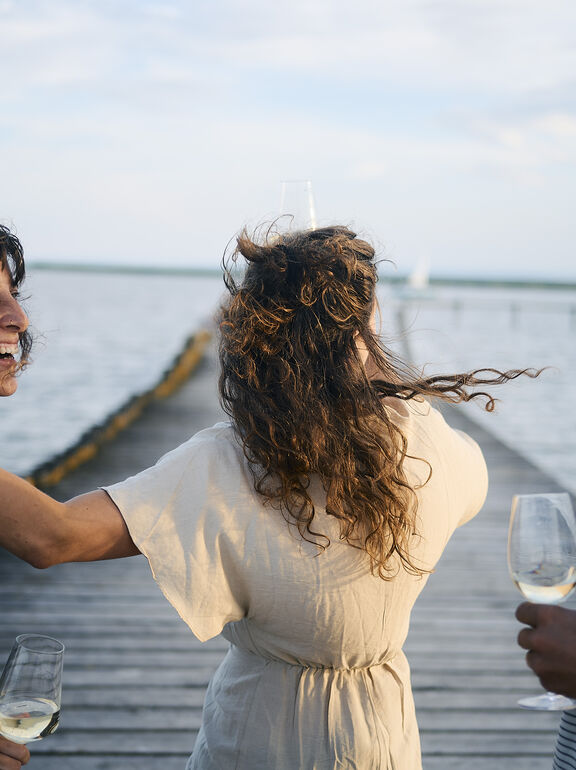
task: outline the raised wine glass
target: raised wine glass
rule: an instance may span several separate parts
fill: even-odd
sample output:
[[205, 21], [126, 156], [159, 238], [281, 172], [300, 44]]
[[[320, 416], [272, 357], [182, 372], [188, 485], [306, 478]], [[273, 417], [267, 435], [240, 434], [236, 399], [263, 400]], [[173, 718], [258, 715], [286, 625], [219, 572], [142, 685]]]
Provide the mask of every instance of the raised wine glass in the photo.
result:
[[[575, 587], [576, 581], [576, 520], [569, 495], [564, 493], [542, 493], [514, 496], [512, 505], [508, 541], [508, 563], [511, 576], [515, 584], [527, 600], [534, 603], [556, 604], [565, 600]], [[517, 703], [524, 708], [544, 710], [564, 710], [576, 708], [576, 701], [558, 694], [548, 692], [542, 695], [520, 699]]]
[[22, 634], [16, 638], [0, 679], [0, 734], [13, 742], [22, 744], [39, 740], [55, 731], [59, 723], [61, 696], [61, 685], [64, 645], [59, 641], [47, 636], [32, 634]]
[[300, 230], [315, 229], [317, 225], [315, 206], [311, 180], [283, 180], [281, 184], [280, 215], [281, 220], [278, 224], [280, 230], [295, 231]]

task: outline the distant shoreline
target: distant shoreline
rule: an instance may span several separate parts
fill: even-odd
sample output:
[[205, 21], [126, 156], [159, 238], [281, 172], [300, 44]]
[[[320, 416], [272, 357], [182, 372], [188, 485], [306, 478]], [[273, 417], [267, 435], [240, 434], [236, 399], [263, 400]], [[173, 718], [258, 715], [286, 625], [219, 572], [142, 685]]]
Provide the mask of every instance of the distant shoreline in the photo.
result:
[[[198, 267], [166, 267], [98, 264], [90, 263], [84, 264], [76, 263], [28, 261], [28, 269], [33, 270], [96, 273], [184, 276], [209, 277], [222, 277], [222, 272], [221, 268]], [[490, 278], [443, 276], [430, 276], [429, 281], [430, 286], [460, 286], [501, 288], [521, 288], [569, 290], [576, 290], [576, 281], [567, 281], [536, 279]], [[382, 277], [382, 282], [397, 285], [405, 285], [408, 281], [409, 275], [396, 274], [398, 275]]]
[[134, 274], [138, 274], [186, 276], [218, 277], [223, 274], [220, 268], [197, 267], [197, 268], [171, 267], [141, 266], [100, 264], [90, 263], [43, 262], [31, 260], [27, 260], [27, 269], [53, 271], [99, 273]]

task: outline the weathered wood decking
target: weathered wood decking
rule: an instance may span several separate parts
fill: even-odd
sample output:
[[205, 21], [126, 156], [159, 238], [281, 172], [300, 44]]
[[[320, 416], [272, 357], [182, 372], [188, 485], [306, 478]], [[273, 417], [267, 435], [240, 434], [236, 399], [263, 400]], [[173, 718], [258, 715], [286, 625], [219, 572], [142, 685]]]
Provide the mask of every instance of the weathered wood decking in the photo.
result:
[[[29, 746], [34, 754], [29, 767], [45, 770], [183, 770], [199, 724], [204, 689], [226, 646], [220, 637], [201, 646], [163, 598], [151, 578], [144, 557], [92, 564], [69, 564], [39, 572], [2, 551], [0, 558], [0, 659], [5, 658], [15, 634], [32, 631], [50, 634], [62, 639], [67, 646], [61, 728], [53, 737]], [[519, 694], [539, 690], [537, 681], [524, 666], [522, 651], [514, 644], [518, 627], [512, 611], [520, 599], [507, 576], [505, 557], [506, 533], [511, 496], [517, 492], [557, 489], [557, 484], [454, 410], [449, 419], [475, 436], [485, 450], [491, 475], [491, 490], [483, 513], [456, 534], [413, 613], [412, 627], [406, 649], [412, 666], [414, 691], [421, 729], [425, 770], [548, 770], [558, 715], [525, 712], [514, 705]], [[51, 491], [61, 499], [124, 477], [155, 461], [160, 454], [222, 417], [217, 402], [213, 359], [207, 358], [191, 381], [176, 395], [152, 408], [99, 456]]]

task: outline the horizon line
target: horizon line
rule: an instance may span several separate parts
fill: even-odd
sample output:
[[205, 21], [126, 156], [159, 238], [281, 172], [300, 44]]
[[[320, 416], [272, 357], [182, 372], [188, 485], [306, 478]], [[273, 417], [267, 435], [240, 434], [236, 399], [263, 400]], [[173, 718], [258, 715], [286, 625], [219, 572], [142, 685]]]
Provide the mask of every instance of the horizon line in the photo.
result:
[[[118, 264], [102, 263], [86, 263], [43, 260], [27, 260], [27, 269], [96, 273], [136, 274], [211, 277], [222, 276], [222, 267], [196, 266], [192, 267]], [[431, 274], [428, 279], [429, 285], [454, 285], [520, 287], [566, 289], [576, 289], [576, 278], [561, 279], [557, 278], [528, 277], [478, 276]], [[380, 277], [381, 283], [402, 284], [409, 283], [410, 273]]]

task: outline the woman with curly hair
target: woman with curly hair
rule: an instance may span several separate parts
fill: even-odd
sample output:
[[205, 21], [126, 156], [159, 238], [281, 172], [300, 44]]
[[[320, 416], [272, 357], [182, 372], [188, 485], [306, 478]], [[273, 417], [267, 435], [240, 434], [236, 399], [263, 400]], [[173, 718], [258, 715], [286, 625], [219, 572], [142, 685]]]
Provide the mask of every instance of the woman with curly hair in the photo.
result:
[[411, 609], [454, 529], [475, 515], [484, 502], [487, 478], [481, 451], [469, 437], [450, 428], [426, 397], [456, 402], [483, 395], [492, 409], [492, 398], [468, 388], [506, 381], [521, 373], [492, 371], [427, 378], [412, 373], [382, 345], [374, 328], [377, 274], [374, 248], [344, 227], [334, 227], [254, 240], [241, 233], [233, 258], [244, 257], [248, 267], [239, 279], [233, 264], [225, 276], [229, 294], [220, 316], [220, 396], [230, 420], [203, 431], [133, 478], [60, 504], [7, 473], [0, 473], [0, 542], [35, 566], [145, 554], [164, 594], [201, 641], [222, 633], [231, 646], [208, 687], [201, 729], [187, 769], [308, 770], [323, 768], [419, 770], [422, 764], [407, 661], [402, 651]]

